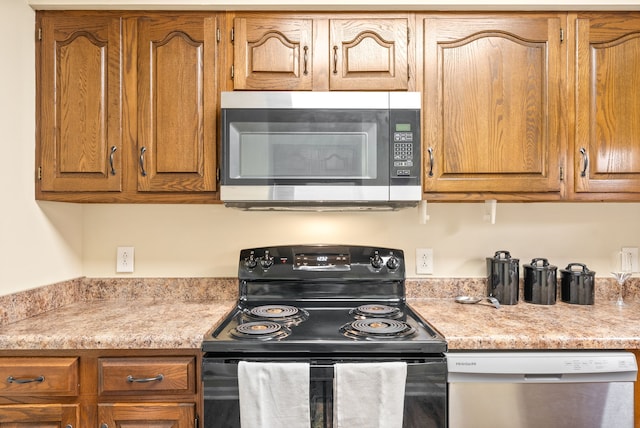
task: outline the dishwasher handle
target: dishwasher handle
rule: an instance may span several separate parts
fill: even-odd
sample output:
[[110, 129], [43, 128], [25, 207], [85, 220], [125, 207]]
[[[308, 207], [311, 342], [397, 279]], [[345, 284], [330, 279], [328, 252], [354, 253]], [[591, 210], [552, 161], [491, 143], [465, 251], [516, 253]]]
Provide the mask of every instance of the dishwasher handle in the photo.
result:
[[533, 374], [519, 373], [448, 373], [448, 383], [517, 383], [526, 384], [559, 383], [589, 383], [612, 382], [631, 382], [635, 381], [637, 372], [633, 371], [625, 371], [621, 372], [593, 373], [537, 373]]

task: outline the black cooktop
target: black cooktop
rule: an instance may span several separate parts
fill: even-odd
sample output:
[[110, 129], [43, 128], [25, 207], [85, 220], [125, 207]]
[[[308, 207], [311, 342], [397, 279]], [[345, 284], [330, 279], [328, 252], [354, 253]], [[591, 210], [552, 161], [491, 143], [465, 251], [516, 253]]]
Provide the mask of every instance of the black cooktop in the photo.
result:
[[260, 247], [241, 251], [239, 262], [239, 299], [237, 308], [217, 327], [207, 334], [203, 343], [203, 352], [233, 354], [302, 354], [306, 355], [343, 354], [439, 354], [446, 351], [446, 341], [427, 322], [419, 317], [405, 301], [404, 274], [404, 255], [402, 250], [376, 247], [328, 245]]

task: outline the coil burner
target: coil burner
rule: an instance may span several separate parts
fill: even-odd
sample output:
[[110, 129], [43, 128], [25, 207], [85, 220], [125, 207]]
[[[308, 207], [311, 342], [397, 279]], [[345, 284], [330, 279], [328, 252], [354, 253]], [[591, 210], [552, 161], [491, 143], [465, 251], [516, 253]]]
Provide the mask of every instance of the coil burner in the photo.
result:
[[270, 321], [258, 321], [254, 322], [251, 322], [240, 324], [233, 328], [230, 333], [234, 337], [239, 339], [256, 340], [278, 340], [288, 336], [292, 332], [289, 328], [276, 322]]
[[294, 306], [282, 305], [263, 305], [244, 310], [243, 314], [247, 320], [267, 320], [289, 325], [297, 325], [309, 318], [309, 313], [305, 310]]
[[350, 310], [350, 314], [357, 319], [376, 318], [397, 319], [402, 318], [404, 314], [399, 308], [381, 304], [368, 304], [366, 305], [362, 305]]
[[406, 338], [415, 334], [415, 329], [406, 323], [398, 320], [382, 318], [369, 318], [367, 319], [359, 319], [343, 325], [340, 330], [345, 336], [356, 339], [375, 339], [379, 338], [390, 339]]

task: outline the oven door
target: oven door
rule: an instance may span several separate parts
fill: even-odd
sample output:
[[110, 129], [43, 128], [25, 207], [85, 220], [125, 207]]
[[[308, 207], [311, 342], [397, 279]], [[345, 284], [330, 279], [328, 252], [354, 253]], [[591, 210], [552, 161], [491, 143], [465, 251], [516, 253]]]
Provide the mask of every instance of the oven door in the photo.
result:
[[[427, 357], [407, 360], [407, 375], [404, 406], [403, 428], [446, 428], [446, 397], [446, 363], [443, 356]], [[204, 397], [204, 428], [240, 428], [239, 399], [237, 373], [238, 359], [211, 358], [205, 356], [203, 363]], [[310, 394], [311, 428], [333, 428], [333, 423], [333, 364], [336, 360], [312, 360], [310, 371]], [[371, 360], [353, 360], [341, 359], [340, 362], [371, 362]], [[260, 361], [260, 359], [251, 359], [251, 361]]]

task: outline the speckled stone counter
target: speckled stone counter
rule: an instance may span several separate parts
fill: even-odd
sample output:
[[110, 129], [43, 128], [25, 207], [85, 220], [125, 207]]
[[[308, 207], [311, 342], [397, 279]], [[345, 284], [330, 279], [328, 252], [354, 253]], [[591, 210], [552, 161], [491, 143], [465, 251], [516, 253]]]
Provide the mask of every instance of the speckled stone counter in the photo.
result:
[[237, 279], [184, 279], [137, 279], [133, 280], [103, 279], [95, 280], [79, 279], [1, 298], [5, 322], [0, 325], [0, 349], [199, 349], [205, 333], [215, 325], [234, 307], [237, 300]]
[[194, 349], [200, 348], [205, 332], [218, 322], [233, 307], [234, 301], [219, 300], [206, 302], [190, 301], [161, 301], [145, 298], [133, 300], [98, 300], [74, 303], [60, 309], [35, 316], [0, 328], [0, 349], [181, 349], [185, 348]]
[[460, 304], [450, 299], [413, 299], [409, 302], [417, 312], [447, 338], [449, 350], [497, 349], [640, 349], [640, 303], [634, 301], [627, 306], [619, 308], [610, 301], [597, 302], [593, 305], [575, 305], [559, 302], [554, 305], [536, 305], [523, 302], [511, 306], [502, 305], [500, 309], [496, 309], [487, 302], [475, 304]]
[[521, 281], [520, 300], [517, 305], [502, 305], [500, 309], [496, 309], [486, 301], [476, 304], [461, 304], [455, 302], [455, 296], [486, 296], [486, 282], [485, 278], [431, 279], [416, 281], [407, 281], [407, 298], [413, 308], [446, 338], [450, 350], [500, 349], [640, 349], [640, 278], [635, 277], [628, 280], [625, 286], [624, 295], [627, 305], [621, 308], [615, 305], [618, 288], [613, 278], [595, 278], [595, 305], [575, 305], [561, 302], [560, 292], [555, 305], [537, 305], [524, 302]]
[[[199, 349], [206, 333], [221, 321], [237, 302], [237, 278], [130, 279], [94, 279], [80, 278], [7, 296], [0, 296], [0, 349], [10, 350], [57, 349]], [[625, 297], [629, 305], [622, 308], [614, 306], [615, 287], [611, 279], [596, 279], [596, 304], [588, 306], [567, 304], [559, 302], [554, 305], [535, 305], [522, 302], [496, 309], [485, 303], [471, 305], [455, 303], [454, 297], [460, 295], [483, 296], [486, 282], [482, 278], [458, 279], [437, 279], [407, 280], [407, 297], [410, 304], [445, 337], [451, 350], [464, 349], [640, 349], [640, 278], [630, 279]]]

